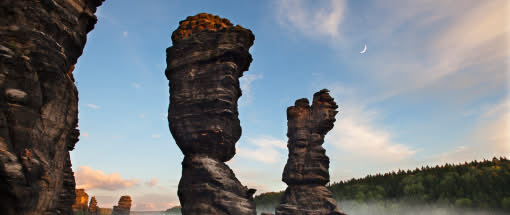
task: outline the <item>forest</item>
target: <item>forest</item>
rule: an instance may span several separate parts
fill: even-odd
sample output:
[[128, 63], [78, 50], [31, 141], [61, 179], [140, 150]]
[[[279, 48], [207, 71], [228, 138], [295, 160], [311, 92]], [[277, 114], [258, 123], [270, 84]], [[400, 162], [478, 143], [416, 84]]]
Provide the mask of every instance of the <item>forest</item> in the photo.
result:
[[[370, 175], [362, 178], [330, 183], [328, 187], [338, 202], [376, 203], [390, 207], [404, 203], [410, 205], [439, 205], [443, 207], [450, 207], [472, 209], [480, 209], [492, 211], [510, 211], [510, 162], [507, 158], [501, 157], [488, 160], [467, 162], [459, 164], [447, 164], [431, 167], [427, 166], [410, 170], [400, 170], [382, 174]], [[255, 197], [257, 208], [273, 208], [277, 206], [284, 191], [264, 193]]]

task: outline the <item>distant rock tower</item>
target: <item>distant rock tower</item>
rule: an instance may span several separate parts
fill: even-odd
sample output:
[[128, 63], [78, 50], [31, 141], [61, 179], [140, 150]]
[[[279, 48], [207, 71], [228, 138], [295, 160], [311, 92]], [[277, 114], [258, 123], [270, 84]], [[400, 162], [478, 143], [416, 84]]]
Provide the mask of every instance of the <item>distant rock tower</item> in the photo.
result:
[[297, 100], [294, 106], [287, 108], [288, 130], [288, 142], [289, 156], [284, 170], [282, 179], [288, 186], [281, 200], [280, 204], [276, 209], [276, 215], [344, 215], [337, 206], [332, 194], [325, 186], [330, 181], [329, 170], [329, 159], [325, 154], [325, 150], [322, 146], [325, 136], [333, 127], [338, 107], [326, 89], [324, 89], [314, 94], [312, 105], [309, 105], [309, 101], [305, 98]]
[[112, 215], [129, 215], [132, 201], [130, 196], [121, 196], [120, 201], [119, 199], [118, 205], [113, 207]]
[[88, 210], [89, 214], [90, 215], [99, 215], [99, 208], [97, 204], [98, 204], [96, 199], [95, 196], [93, 196], [90, 201]]
[[200, 215], [204, 214], [215, 215], [256, 215], [255, 206], [252, 195], [256, 191], [243, 186], [235, 176], [232, 170], [224, 163], [232, 158], [235, 154], [235, 145], [241, 135], [241, 128], [238, 116], [237, 102], [241, 94], [239, 79], [248, 69], [252, 59], [248, 49], [253, 45], [254, 37], [251, 31], [240, 26], [233, 26], [229, 20], [208, 14], [201, 13], [180, 22], [180, 26], [172, 35], [173, 46], [167, 49], [167, 64], [166, 75], [169, 81], [170, 91], [170, 102], [168, 118], [170, 130], [177, 144], [185, 156], [182, 165], [182, 176], [178, 189], [178, 194], [184, 215]]
[[89, 196], [88, 195], [85, 191], [84, 189], [76, 189], [75, 191], [76, 195], [75, 202], [72, 206], [73, 212], [80, 211], [86, 212], [88, 209], [88, 204], [87, 206]]

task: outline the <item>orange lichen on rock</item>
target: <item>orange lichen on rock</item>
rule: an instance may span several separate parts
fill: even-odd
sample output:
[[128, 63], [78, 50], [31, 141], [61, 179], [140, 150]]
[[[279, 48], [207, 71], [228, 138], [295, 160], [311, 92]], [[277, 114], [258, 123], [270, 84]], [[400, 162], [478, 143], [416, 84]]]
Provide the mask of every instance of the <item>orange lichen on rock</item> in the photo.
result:
[[[194, 16], [189, 16], [184, 20], [179, 22], [179, 27], [173, 32], [172, 37], [172, 41], [176, 41], [192, 35], [193, 34], [204, 30], [217, 31], [226, 28], [230, 28], [235, 26], [227, 19], [219, 17], [219, 16], [206, 13], [200, 13]], [[236, 27], [242, 27], [238, 25], [234, 27]]]

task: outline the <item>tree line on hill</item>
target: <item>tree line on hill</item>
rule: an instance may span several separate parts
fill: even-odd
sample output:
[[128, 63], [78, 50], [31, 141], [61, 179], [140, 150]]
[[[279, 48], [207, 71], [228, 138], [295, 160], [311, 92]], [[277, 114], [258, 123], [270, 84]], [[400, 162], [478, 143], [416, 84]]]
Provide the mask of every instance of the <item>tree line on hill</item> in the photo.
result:
[[[489, 160], [466, 162], [462, 164], [446, 164], [441, 166], [416, 168], [415, 170], [400, 170], [382, 174], [370, 175], [363, 178], [332, 183], [328, 186], [337, 201], [376, 202], [384, 202], [385, 204], [393, 202], [405, 202], [409, 204], [420, 204], [439, 205], [449, 207], [510, 211], [510, 162], [507, 158], [502, 157]], [[257, 207], [273, 208], [277, 206], [283, 193], [283, 192], [276, 192], [264, 193], [255, 197]]]

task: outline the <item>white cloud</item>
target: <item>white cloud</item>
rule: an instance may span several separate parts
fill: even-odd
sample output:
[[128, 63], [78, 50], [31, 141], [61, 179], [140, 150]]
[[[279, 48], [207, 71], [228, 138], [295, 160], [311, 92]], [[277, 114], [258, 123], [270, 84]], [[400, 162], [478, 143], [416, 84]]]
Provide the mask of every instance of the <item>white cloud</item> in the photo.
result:
[[86, 190], [99, 189], [106, 190], [110, 190], [110, 191], [122, 189], [134, 186], [139, 184], [140, 180], [138, 179], [123, 179], [119, 173], [114, 173], [106, 174], [99, 170], [95, 170], [88, 166], [80, 166], [75, 173], [76, 183], [76, 188], [82, 188]]
[[286, 149], [286, 142], [269, 137], [263, 137], [259, 138], [254, 138], [248, 139], [246, 143], [250, 145], [250, 146], [255, 148], [250, 148], [244, 147], [247, 144], [243, 144], [243, 148], [239, 146], [237, 148], [236, 156], [251, 160], [259, 161], [268, 164], [272, 164], [284, 160], [286, 153], [281, 154], [280, 150]]
[[152, 138], [159, 138], [162, 136], [158, 134], [154, 134], [153, 133]]
[[100, 107], [98, 105], [92, 104], [87, 104], [88, 107], [95, 109], [99, 109]]
[[122, 33], [124, 37], [128, 37], [128, 33], [129, 32], [126, 31], [122, 32]]
[[240, 87], [242, 91], [243, 95], [240, 99], [240, 101], [239, 103], [243, 105], [246, 104], [250, 103], [253, 99], [252, 90], [252, 86], [251, 84], [256, 80], [261, 79], [264, 77], [262, 75], [252, 74], [245, 74], [240, 80]]
[[132, 83], [132, 86], [137, 89], [140, 89], [141, 87], [141, 85], [137, 83]]
[[[343, 20], [344, 14], [345, 14], [346, 2], [342, 0], [332, 0], [326, 1], [330, 4], [322, 4], [319, 2], [310, 2], [299, 0], [278, 0], [278, 17], [281, 25], [291, 28], [298, 31], [303, 34], [312, 38], [317, 38], [328, 37], [334, 39], [340, 38], [340, 26]], [[314, 6], [318, 6], [320, 8], [315, 8]]]
[[350, 155], [353, 159], [359, 159], [367, 161], [380, 162], [389, 162], [394, 163], [403, 161], [410, 158], [417, 153], [417, 150], [402, 144], [398, 144], [393, 141], [392, 136], [388, 131], [384, 130], [384, 127], [376, 124], [370, 117], [370, 111], [361, 106], [357, 106], [351, 107], [347, 105], [341, 105], [342, 111], [338, 116], [333, 129], [326, 137], [327, 142], [334, 145], [338, 150]]
[[[403, 144], [396, 143], [393, 136], [382, 124], [378, 123], [378, 114], [376, 110], [368, 109], [365, 102], [358, 99], [355, 93], [352, 89], [333, 87], [331, 90], [331, 95], [339, 104], [340, 111], [336, 117], [336, 121], [332, 130], [326, 136], [326, 144], [333, 144], [337, 150], [336, 154], [341, 154], [341, 156], [332, 156], [332, 163], [335, 162], [341, 163], [347, 160], [352, 163], [362, 162], [372, 165], [378, 165], [383, 163], [390, 164], [396, 164], [405, 161], [409, 161], [419, 150]], [[343, 160], [335, 160], [339, 157]]]

